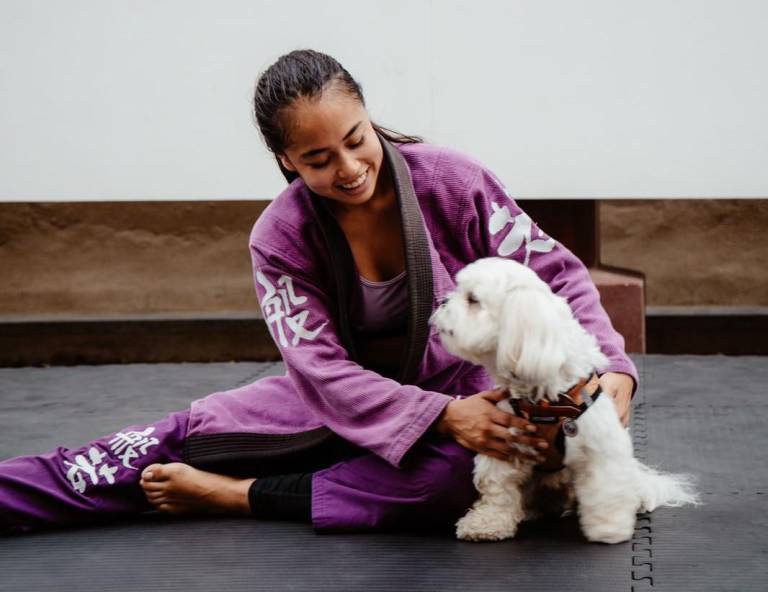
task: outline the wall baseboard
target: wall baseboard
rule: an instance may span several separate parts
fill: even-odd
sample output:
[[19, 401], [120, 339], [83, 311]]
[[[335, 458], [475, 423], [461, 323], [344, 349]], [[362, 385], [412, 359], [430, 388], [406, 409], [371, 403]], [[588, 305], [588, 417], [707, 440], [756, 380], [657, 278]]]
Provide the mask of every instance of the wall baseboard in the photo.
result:
[[768, 355], [768, 307], [646, 307], [646, 341], [648, 353], [669, 354], [715, 354], [738, 355]]
[[[0, 317], [0, 367], [96, 364], [211, 362], [234, 361], [272, 361], [281, 358], [263, 320], [254, 315], [232, 314], [180, 314], [172, 315], [89, 317], [49, 317], [12, 316]], [[737, 308], [725, 307], [648, 307], [646, 317], [647, 354], [697, 354], [768, 355], [768, 307]]]
[[76, 318], [0, 318], [0, 366], [23, 366], [142, 363], [219, 362], [228, 361], [268, 361], [281, 359], [264, 322], [258, 316], [232, 315], [190, 315], [148, 316]]

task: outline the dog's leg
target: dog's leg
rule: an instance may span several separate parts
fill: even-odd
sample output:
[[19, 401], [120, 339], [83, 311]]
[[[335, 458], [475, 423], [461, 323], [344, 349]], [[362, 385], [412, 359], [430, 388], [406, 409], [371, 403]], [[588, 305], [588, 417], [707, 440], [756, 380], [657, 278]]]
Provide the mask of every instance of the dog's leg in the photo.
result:
[[629, 434], [621, 424], [611, 399], [604, 395], [578, 419], [578, 435], [567, 439], [567, 449], [564, 463], [572, 470], [581, 528], [586, 538], [592, 542], [617, 543], [629, 540], [633, 535], [637, 512], [641, 506], [636, 477], [636, 466]]
[[532, 465], [515, 461], [506, 462], [484, 455], [477, 455], [475, 459], [474, 482], [480, 496], [468, 513], [457, 522], [457, 537], [464, 540], [477, 541], [496, 541], [514, 537], [519, 523], [523, 520], [525, 515], [523, 503], [522, 485], [530, 476]]

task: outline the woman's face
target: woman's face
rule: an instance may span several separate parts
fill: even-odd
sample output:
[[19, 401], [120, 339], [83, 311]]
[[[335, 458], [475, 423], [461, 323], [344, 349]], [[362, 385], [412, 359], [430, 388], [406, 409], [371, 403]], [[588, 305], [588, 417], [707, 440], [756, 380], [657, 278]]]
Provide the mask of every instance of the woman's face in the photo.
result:
[[366, 203], [375, 195], [381, 195], [379, 183], [383, 157], [383, 150], [363, 105], [355, 98], [342, 91], [330, 88], [314, 99], [298, 98], [284, 115], [289, 125], [290, 144], [279, 157], [287, 169], [298, 173], [308, 187], [317, 194], [332, 200], [343, 206], [356, 206]]

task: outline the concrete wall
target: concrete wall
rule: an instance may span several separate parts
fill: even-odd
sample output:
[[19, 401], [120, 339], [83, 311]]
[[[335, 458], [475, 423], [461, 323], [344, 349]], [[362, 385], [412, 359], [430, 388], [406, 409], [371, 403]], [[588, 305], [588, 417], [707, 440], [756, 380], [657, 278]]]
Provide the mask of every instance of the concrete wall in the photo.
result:
[[732, 306], [747, 307], [768, 306], [768, 200], [661, 200], [639, 201], [630, 200], [602, 202], [602, 263], [639, 270], [646, 274], [647, 304], [651, 306]]
[[87, 315], [259, 311], [252, 284], [247, 242], [250, 228], [267, 202], [164, 202], [158, 203], [35, 204], [0, 204], [0, 314], [28, 314]]

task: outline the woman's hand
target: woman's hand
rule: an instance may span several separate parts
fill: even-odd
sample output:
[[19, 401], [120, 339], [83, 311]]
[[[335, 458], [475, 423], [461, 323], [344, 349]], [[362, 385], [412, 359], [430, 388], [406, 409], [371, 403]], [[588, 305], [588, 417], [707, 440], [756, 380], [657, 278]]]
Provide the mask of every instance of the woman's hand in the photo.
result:
[[607, 372], [600, 377], [600, 386], [604, 393], [608, 395], [613, 399], [617, 412], [622, 423], [626, 428], [629, 424], [631, 407], [631, 399], [634, 382], [632, 377], [628, 374], [613, 372]]
[[[548, 445], [544, 439], [535, 437], [536, 427], [524, 419], [498, 409], [495, 404], [508, 396], [505, 391], [498, 389], [478, 393], [463, 399], [449, 402], [435, 426], [440, 434], [452, 436], [460, 445], [476, 452], [502, 460], [517, 458], [539, 462], [543, 461], [545, 457], [533, 450], [544, 450]], [[522, 451], [515, 445], [523, 445], [532, 449]], [[509, 428], [515, 428], [515, 434], [510, 433]]]

